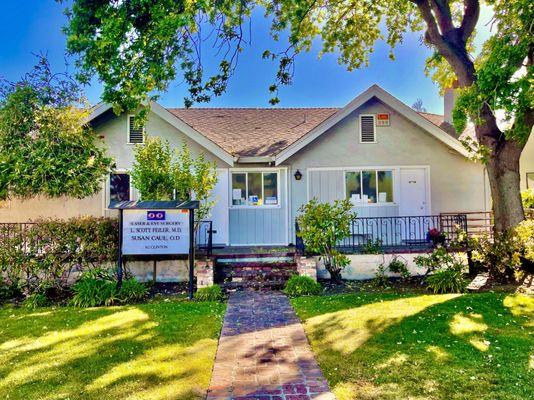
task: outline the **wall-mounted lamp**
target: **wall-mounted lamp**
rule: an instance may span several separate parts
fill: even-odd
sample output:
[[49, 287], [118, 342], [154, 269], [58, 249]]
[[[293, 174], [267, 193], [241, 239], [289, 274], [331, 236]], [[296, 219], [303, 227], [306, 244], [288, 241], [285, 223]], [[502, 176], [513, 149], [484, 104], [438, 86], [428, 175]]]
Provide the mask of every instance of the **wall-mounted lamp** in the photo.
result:
[[300, 181], [302, 178], [302, 174], [297, 168], [297, 170], [294, 175], [295, 179], [298, 181]]

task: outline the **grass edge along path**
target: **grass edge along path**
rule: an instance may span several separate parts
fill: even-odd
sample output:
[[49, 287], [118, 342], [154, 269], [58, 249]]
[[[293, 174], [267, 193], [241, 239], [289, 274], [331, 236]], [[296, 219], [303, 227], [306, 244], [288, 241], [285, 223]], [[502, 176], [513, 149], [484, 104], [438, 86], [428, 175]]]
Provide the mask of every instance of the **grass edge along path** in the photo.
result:
[[81, 309], [66, 307], [44, 308], [33, 311], [17, 308], [0, 308], [0, 398], [32, 400], [81, 399], [85, 400], [126, 399], [168, 399], [183, 400], [204, 399], [210, 379], [225, 308], [225, 304], [192, 302], [177, 300], [159, 300], [143, 304], [124, 306]]
[[534, 397], [534, 326], [534, 297], [502, 293], [488, 293], [457, 295], [440, 295], [357, 293], [358, 294], [304, 297], [292, 299], [292, 304], [303, 323], [314, 352], [332, 390], [339, 400], [368, 399], [460, 399], [521, 400]]

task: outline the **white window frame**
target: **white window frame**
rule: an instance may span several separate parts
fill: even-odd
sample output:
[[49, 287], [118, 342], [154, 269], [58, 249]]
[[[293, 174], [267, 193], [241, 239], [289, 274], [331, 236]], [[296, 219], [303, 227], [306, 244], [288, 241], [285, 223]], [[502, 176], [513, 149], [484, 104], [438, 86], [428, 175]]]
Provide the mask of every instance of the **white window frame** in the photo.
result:
[[529, 189], [534, 189], [534, 187], [529, 187], [529, 180], [532, 178], [529, 178], [529, 175], [534, 175], [534, 171], [527, 171], [525, 174], [526, 184], [526, 188]]
[[135, 118], [135, 115], [133, 114], [128, 114], [127, 117], [126, 121], [127, 125], [127, 139], [126, 141], [127, 145], [145, 144], [145, 137], [146, 131], [145, 126], [142, 127], [143, 139], [144, 140], [140, 143], [134, 143], [130, 142], [130, 118]]
[[106, 180], [105, 189], [105, 199], [106, 203], [104, 206], [105, 210], [109, 210], [109, 205], [111, 200], [111, 195], [110, 191], [111, 187], [110, 182], [111, 174], [126, 174], [130, 176], [129, 187], [129, 195], [130, 201], [134, 201], [134, 197], [138, 197], [137, 192], [133, 186], [131, 180], [131, 171], [124, 169], [118, 169], [109, 173]]
[[[359, 143], [364, 144], [373, 144], [377, 143], [377, 139], [376, 120], [376, 115], [374, 114], [359, 114]], [[373, 119], [374, 140], [374, 141], [370, 142], [366, 141], [362, 141], [362, 117], [372, 117]]]
[[[396, 169], [392, 168], [352, 168], [350, 169], [344, 169], [343, 173], [344, 195], [344, 199], [347, 199], [347, 173], [360, 173], [360, 186], [363, 196], [363, 176], [362, 172], [375, 172], [375, 183], [377, 192], [376, 195], [377, 201], [374, 203], [361, 203], [353, 204], [353, 206], [373, 207], [380, 206], [388, 206], [397, 204], [395, 201], [397, 196], [396, 193]], [[378, 202], [378, 172], [392, 172], [392, 194], [393, 200], [390, 202]]]
[[[229, 199], [229, 207], [232, 209], [274, 209], [281, 208], [280, 176], [280, 170], [262, 169], [231, 169], [230, 171], [229, 184], [230, 188]], [[233, 194], [233, 174], [246, 174], [245, 183], [245, 189], [248, 202], [248, 173], [262, 173], [262, 198], [263, 202], [265, 201], [264, 190], [264, 173], [275, 173], [277, 176], [277, 199], [278, 201], [276, 205], [268, 205], [264, 204], [260, 205], [234, 205], [232, 196]]]

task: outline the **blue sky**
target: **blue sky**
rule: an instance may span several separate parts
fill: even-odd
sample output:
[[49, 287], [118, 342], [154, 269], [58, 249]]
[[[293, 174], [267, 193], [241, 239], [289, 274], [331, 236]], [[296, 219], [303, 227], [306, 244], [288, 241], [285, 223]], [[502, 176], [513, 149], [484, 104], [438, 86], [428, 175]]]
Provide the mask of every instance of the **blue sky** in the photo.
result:
[[[318, 45], [311, 53], [299, 55], [296, 62], [296, 71], [293, 85], [280, 90], [281, 107], [342, 106], [375, 82], [410, 106], [419, 97], [429, 112], [443, 113], [443, 104], [437, 88], [423, 72], [425, 59], [431, 51], [421, 44], [419, 34], [409, 34], [404, 43], [395, 50], [396, 60], [391, 62], [388, 57], [388, 46], [378, 42], [369, 67], [350, 72], [343, 66], [338, 64], [336, 55], [326, 55], [317, 60]], [[60, 29], [67, 21], [62, 12], [64, 6], [52, 0], [7, 0], [3, 2], [3, 11], [0, 15], [0, 37], [5, 38], [0, 45], [0, 76], [14, 81], [34, 66], [35, 58], [32, 53], [46, 52], [53, 66], [59, 70], [65, 70], [65, 38]], [[263, 50], [274, 47], [268, 34], [268, 23], [261, 13], [256, 13], [252, 21], [252, 44], [246, 47], [240, 58], [236, 73], [224, 95], [211, 101], [207, 106], [214, 107], [268, 107], [269, 94], [267, 89], [276, 71], [276, 65], [261, 58]], [[163, 95], [160, 102], [165, 106], [182, 106], [187, 87], [178, 81], [171, 84], [169, 91]], [[488, 34], [487, 23], [492, 13], [484, 8], [477, 28], [479, 35], [479, 44]], [[92, 104], [99, 101], [102, 86], [96, 80], [85, 90]], [[73, 72], [73, 65], [68, 68]], [[210, 60], [203, 61], [209, 65]]]

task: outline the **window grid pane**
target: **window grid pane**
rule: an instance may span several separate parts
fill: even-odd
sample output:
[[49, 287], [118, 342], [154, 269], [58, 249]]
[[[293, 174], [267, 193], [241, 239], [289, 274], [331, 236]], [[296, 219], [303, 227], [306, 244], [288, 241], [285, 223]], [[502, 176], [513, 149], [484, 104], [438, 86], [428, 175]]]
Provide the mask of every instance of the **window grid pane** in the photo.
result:
[[363, 194], [362, 197], [364, 203], [376, 203], [376, 171], [362, 171], [362, 190]]
[[360, 172], [347, 172], [345, 177], [346, 183], [346, 192], [347, 198], [352, 200], [354, 202], [359, 202], [361, 199], [361, 176]]
[[257, 172], [251, 173], [249, 172], [247, 175], [247, 180], [248, 196], [247, 194], [248, 205], [263, 205], [263, 182], [262, 184], [263, 178], [261, 172], [255, 173]]
[[389, 202], [393, 202], [393, 175], [392, 171], [378, 171], [377, 176], [378, 184], [377, 182], [378, 194], [378, 202], [380, 203]]
[[264, 173], [263, 176], [264, 198], [264, 205], [278, 205], [278, 190], [277, 179], [278, 173]]
[[232, 205], [245, 205], [247, 197], [247, 190], [246, 186], [247, 182], [246, 173], [232, 173]]

